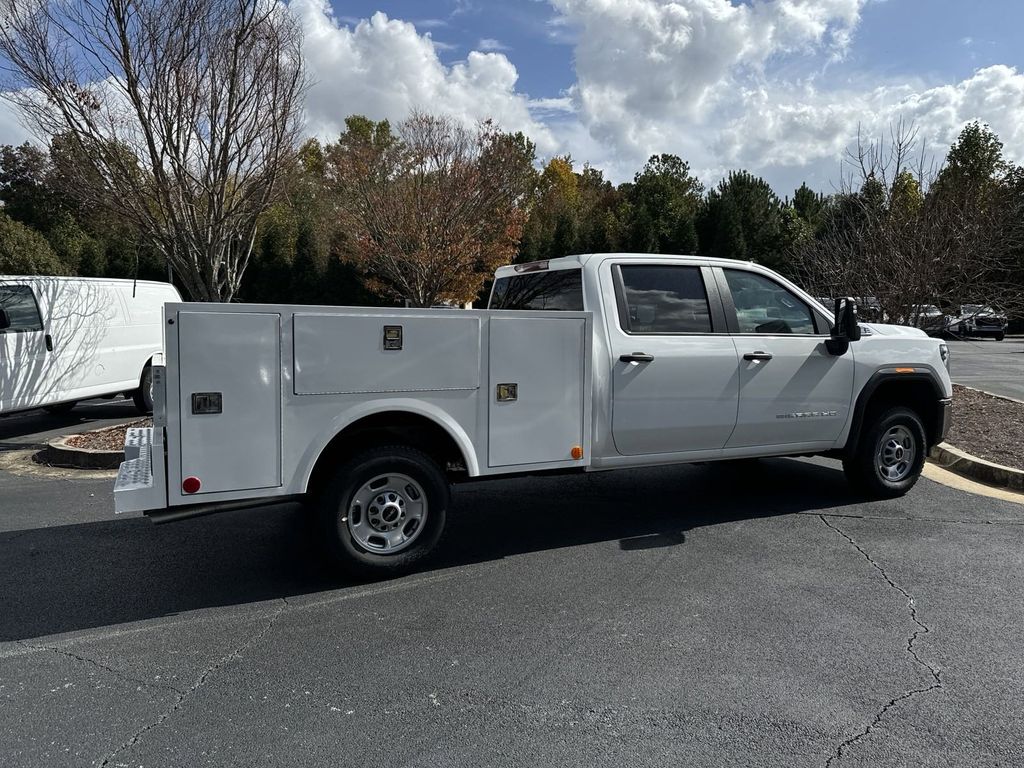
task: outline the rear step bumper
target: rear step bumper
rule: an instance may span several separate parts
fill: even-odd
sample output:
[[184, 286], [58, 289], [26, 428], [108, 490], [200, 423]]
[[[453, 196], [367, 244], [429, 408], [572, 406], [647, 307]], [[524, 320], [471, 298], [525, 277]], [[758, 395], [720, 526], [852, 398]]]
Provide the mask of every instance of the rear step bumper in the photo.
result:
[[115, 513], [139, 512], [165, 508], [167, 504], [162, 428], [148, 428], [128, 428], [125, 443], [125, 461], [120, 464], [114, 488]]

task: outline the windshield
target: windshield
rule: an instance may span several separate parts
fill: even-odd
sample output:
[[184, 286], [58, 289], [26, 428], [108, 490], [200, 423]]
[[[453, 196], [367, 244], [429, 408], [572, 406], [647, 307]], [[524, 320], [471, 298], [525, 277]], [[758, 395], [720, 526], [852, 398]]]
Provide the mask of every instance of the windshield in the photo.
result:
[[527, 273], [499, 278], [495, 282], [489, 305], [489, 309], [514, 310], [543, 310], [580, 311], [584, 310], [581, 274], [581, 270], [577, 268]]
[[966, 315], [988, 315], [995, 314], [995, 310], [989, 306], [976, 304], [969, 304], [961, 306], [961, 314]]

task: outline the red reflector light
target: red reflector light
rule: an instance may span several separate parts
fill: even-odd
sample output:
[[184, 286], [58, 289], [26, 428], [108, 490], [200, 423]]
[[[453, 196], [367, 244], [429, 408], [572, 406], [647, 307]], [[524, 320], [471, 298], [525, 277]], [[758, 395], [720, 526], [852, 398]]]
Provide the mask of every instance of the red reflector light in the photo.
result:
[[187, 494], [193, 494], [199, 491], [201, 486], [201, 482], [199, 478], [191, 476], [184, 479], [182, 483], [182, 490]]

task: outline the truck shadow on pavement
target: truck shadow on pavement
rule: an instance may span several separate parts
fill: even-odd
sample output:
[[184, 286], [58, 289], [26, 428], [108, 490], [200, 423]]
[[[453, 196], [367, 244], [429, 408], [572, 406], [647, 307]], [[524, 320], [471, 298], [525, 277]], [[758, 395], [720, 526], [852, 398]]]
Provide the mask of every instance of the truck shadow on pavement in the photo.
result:
[[[311, 540], [301, 507], [280, 505], [156, 526], [138, 517], [0, 533], [0, 641], [18, 640], [155, 618], [203, 608], [238, 605], [351, 587], [328, 569]], [[822, 511], [857, 503], [836, 464], [766, 459], [755, 464], [662, 467], [604, 474], [559, 476], [461, 484], [454, 490], [449, 537], [429, 568], [434, 570], [492, 561], [525, 553], [610, 541], [627, 550], [686, 546], [686, 531], [699, 527], [800, 512]]]

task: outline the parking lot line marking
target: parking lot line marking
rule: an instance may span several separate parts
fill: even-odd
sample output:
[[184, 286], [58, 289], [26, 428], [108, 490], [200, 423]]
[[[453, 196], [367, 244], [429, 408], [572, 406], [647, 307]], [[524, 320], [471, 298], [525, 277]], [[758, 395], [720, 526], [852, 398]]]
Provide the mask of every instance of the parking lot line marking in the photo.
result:
[[923, 476], [948, 487], [974, 494], [1018, 504], [1024, 505], [1024, 494], [1005, 489], [997, 488], [974, 481], [940, 467], [930, 462], [926, 462], [922, 472]]

